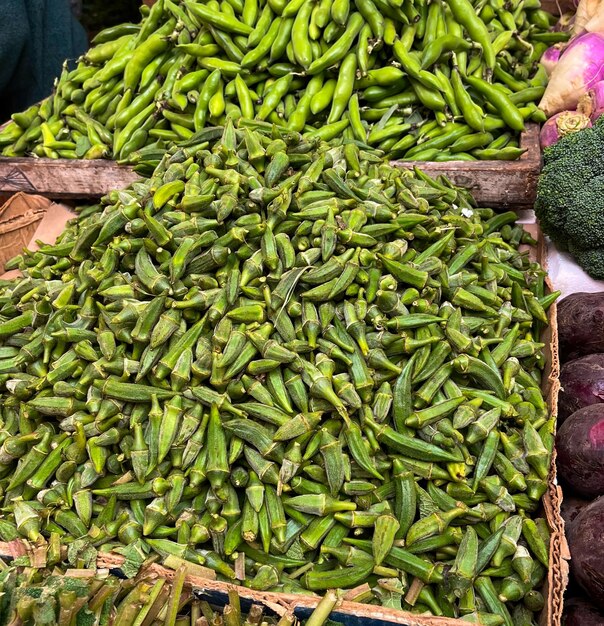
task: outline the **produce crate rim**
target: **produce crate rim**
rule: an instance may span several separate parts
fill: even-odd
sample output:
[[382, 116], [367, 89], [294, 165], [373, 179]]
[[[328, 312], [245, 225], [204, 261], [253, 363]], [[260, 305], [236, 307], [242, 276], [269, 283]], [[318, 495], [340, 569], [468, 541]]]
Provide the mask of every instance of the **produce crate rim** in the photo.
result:
[[[69, 199], [98, 198], [115, 189], [123, 189], [140, 177], [131, 166], [121, 165], [107, 159], [85, 160], [54, 159], [31, 157], [0, 157], [0, 193], [14, 193], [20, 191], [42, 195], [55, 199]], [[541, 155], [539, 147], [539, 124], [528, 124], [521, 136], [521, 145], [529, 150], [516, 161], [453, 161], [447, 162], [390, 160], [392, 166], [408, 168], [417, 167], [433, 176], [445, 175], [455, 184], [470, 189], [479, 205], [507, 208], [531, 206], [534, 199], [537, 180], [541, 167]]]
[[527, 148], [527, 151], [518, 159], [510, 161], [494, 160], [460, 161], [406, 161], [403, 159], [394, 159], [389, 162], [394, 166], [409, 168], [417, 167], [420, 169], [425, 169], [428, 173], [431, 169], [440, 170], [444, 170], [448, 169], [457, 170], [480, 171], [501, 170], [502, 165], [517, 166], [513, 169], [531, 169], [537, 164], [541, 167], [541, 151], [534, 149], [536, 139], [538, 145], [540, 125], [535, 123], [528, 123], [524, 132], [520, 134], [520, 147]]

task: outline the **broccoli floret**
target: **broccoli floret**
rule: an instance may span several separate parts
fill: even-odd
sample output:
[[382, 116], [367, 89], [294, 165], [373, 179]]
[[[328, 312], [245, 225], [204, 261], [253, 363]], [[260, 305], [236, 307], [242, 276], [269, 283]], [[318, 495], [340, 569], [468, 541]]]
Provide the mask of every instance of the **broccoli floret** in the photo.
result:
[[566, 219], [566, 230], [575, 247], [587, 249], [604, 248], [604, 174], [593, 178], [575, 193], [573, 205], [569, 207]]
[[593, 278], [597, 280], [604, 280], [604, 248], [586, 249], [575, 248], [574, 246], [569, 246], [569, 250], [580, 267]]
[[539, 180], [535, 207], [535, 211], [543, 230], [561, 247], [576, 255], [582, 250], [581, 257], [585, 261], [578, 261], [591, 276], [596, 277], [595, 273], [600, 271], [596, 260], [600, 249], [604, 250], [604, 123], [598, 123], [594, 127], [566, 136], [544, 152], [545, 165]]
[[566, 155], [588, 150], [597, 150], [602, 140], [603, 132], [604, 129], [600, 126], [596, 126], [580, 132], [572, 133], [567, 135], [551, 146], [545, 149], [543, 155], [545, 164], [548, 164], [566, 156]]
[[[538, 194], [535, 206], [536, 215], [541, 220], [543, 229], [550, 234], [554, 235], [557, 231], [563, 231], [567, 216], [567, 211], [574, 203], [574, 195], [576, 191], [576, 176], [589, 180], [591, 176], [591, 170], [577, 173], [575, 168], [570, 169], [571, 157], [566, 157], [544, 166], [539, 183]], [[556, 201], [555, 211], [552, 207], [552, 201], [555, 197]]]

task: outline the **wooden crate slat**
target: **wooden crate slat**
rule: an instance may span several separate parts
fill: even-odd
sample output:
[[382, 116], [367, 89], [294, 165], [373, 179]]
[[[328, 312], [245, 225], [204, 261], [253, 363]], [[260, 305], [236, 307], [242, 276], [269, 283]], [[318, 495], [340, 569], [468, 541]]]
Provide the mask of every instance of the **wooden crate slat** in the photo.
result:
[[521, 137], [521, 146], [528, 151], [515, 161], [468, 161], [432, 162], [410, 161], [392, 161], [394, 165], [409, 169], [417, 167], [432, 176], [444, 175], [457, 185], [468, 188], [473, 194], [478, 204], [500, 208], [515, 207], [528, 207], [533, 205], [535, 199], [537, 182], [541, 167], [541, 157], [539, 143], [539, 126], [531, 123]]
[[[0, 193], [13, 193], [19, 191], [38, 194], [55, 199], [97, 198], [112, 190], [125, 188], [139, 177], [131, 168], [106, 160], [80, 160], [21, 158], [0, 158]], [[411, 161], [392, 161], [394, 165], [407, 168], [418, 167], [433, 176], [445, 175], [458, 185], [470, 189], [478, 204], [500, 208], [532, 206], [535, 198], [536, 186], [541, 164], [539, 141], [539, 125], [531, 124], [521, 138], [521, 145], [528, 150], [518, 161], [427, 162]]]
[[0, 192], [11, 193], [22, 191], [28, 193], [39, 194], [53, 199], [88, 198], [100, 197], [111, 190], [124, 188], [140, 177], [130, 167], [122, 166], [108, 160], [80, 160], [25, 158], [0, 158]]

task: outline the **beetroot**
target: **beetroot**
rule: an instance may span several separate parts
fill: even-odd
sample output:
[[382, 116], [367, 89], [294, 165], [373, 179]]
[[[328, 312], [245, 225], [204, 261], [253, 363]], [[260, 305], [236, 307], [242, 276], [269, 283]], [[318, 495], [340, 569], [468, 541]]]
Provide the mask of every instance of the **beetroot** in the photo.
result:
[[583, 509], [585, 507], [590, 504], [590, 500], [587, 500], [573, 496], [568, 494], [568, 490], [566, 488], [561, 505], [561, 515], [564, 520], [566, 529], [568, 530], [574, 520]]
[[562, 300], [558, 305], [558, 324], [560, 355], [561, 362], [565, 362], [587, 354], [604, 353], [604, 292], [594, 293], [581, 292], [570, 295]]
[[565, 601], [562, 622], [563, 626], [604, 626], [604, 614], [597, 607], [585, 600], [577, 598], [572, 598]]
[[[604, 405], [597, 404], [585, 407], [574, 413], [564, 422], [558, 431], [556, 440], [558, 471], [561, 476], [575, 492], [589, 498], [593, 498], [604, 494]], [[604, 559], [602, 564], [604, 573]]]
[[[604, 607], [604, 498], [599, 498], [582, 510], [573, 522], [568, 533], [568, 538], [571, 555], [571, 571], [576, 581], [588, 595], [589, 599], [601, 608]], [[581, 626], [587, 623], [582, 621]]]
[[562, 366], [560, 376], [561, 389], [558, 404], [558, 419], [560, 424], [570, 415], [583, 407], [604, 402], [604, 354], [600, 353], [584, 356], [566, 363]]

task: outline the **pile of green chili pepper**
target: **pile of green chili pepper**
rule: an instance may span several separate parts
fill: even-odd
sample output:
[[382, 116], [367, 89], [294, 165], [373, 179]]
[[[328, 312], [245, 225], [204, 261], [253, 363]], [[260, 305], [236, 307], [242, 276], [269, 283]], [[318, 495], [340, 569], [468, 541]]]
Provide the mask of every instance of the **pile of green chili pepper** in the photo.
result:
[[125, 24], [102, 31], [72, 72], [65, 69], [52, 96], [16, 116], [0, 134], [4, 156], [32, 155], [53, 158], [109, 158], [129, 162], [131, 153], [147, 145], [159, 149], [186, 139], [207, 125], [223, 125], [227, 117], [266, 120], [285, 128], [328, 139], [345, 135], [382, 150], [391, 158], [410, 160], [436, 160], [517, 159], [523, 152], [517, 140], [527, 120], [546, 121], [537, 106], [548, 77], [538, 61], [548, 44], [567, 39], [567, 34], [550, 30], [556, 19], [541, 9], [539, 0], [309, 0], [158, 0], [139, 25]]
[[362, 586], [355, 598], [388, 606], [497, 624], [527, 624], [544, 603], [539, 591], [548, 563], [549, 532], [544, 518], [532, 519], [547, 488], [554, 427], [540, 389], [544, 359], [539, 338], [555, 295], [545, 294], [544, 271], [517, 248], [532, 239], [515, 223], [516, 215], [473, 207], [469, 194], [440, 179], [392, 167], [374, 152], [344, 141], [334, 146], [261, 121], [207, 128], [166, 154], [153, 176], [107, 196], [101, 205], [84, 208], [56, 242], [11, 261], [23, 277], [0, 284], [0, 491], [3, 501], [0, 538], [83, 540], [104, 551], [131, 545], [166, 557], [175, 556], [215, 570], [219, 577], [258, 589], [299, 593]]
[[338, 592], [328, 591], [307, 620], [299, 620], [292, 611], [284, 611], [281, 618], [257, 603], [246, 607], [235, 590], [228, 590], [228, 604], [219, 606], [211, 605], [202, 590], [193, 589], [186, 579], [186, 568], [179, 568], [171, 581], [161, 578], [151, 569], [143, 568], [133, 577], [126, 579], [92, 569], [78, 569], [77, 573], [66, 564], [47, 562], [45, 567], [19, 566], [5, 566], [0, 575], [0, 623], [8, 625], [35, 626], [274, 626], [337, 626], [337, 622], [327, 619], [339, 600]]

